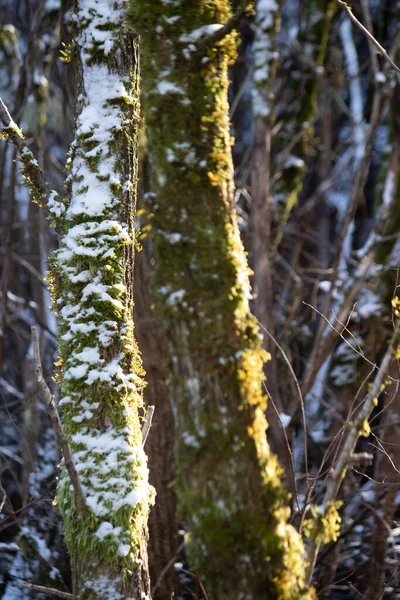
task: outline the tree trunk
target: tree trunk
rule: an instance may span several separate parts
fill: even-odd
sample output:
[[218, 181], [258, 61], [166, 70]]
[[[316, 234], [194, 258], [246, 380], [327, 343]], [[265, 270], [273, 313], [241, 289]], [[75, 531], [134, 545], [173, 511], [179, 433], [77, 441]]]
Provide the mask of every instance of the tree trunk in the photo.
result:
[[174, 475], [174, 424], [171, 404], [169, 400], [167, 384], [167, 360], [166, 345], [161, 335], [160, 324], [156, 321], [152, 308], [153, 303], [151, 295], [151, 270], [146, 249], [137, 254], [135, 261], [135, 311], [136, 335], [141, 352], [146, 373], [147, 384], [144, 394], [145, 405], [155, 405], [155, 410], [150, 435], [145, 445], [148, 456], [150, 482], [156, 490], [157, 500], [149, 519], [149, 540], [148, 551], [153, 600], [170, 600], [177, 584], [173, 563], [177, 558], [177, 526], [175, 518], [176, 498], [172, 486]]
[[149, 484], [146, 458], [142, 446], [139, 412], [143, 407], [143, 369], [133, 333], [133, 267], [134, 253], [139, 109], [138, 50], [136, 37], [124, 27], [122, 1], [101, 0], [95, 4], [89, 0], [78, 0], [75, 15], [76, 30], [74, 52], [77, 62], [77, 127], [70, 158], [69, 195], [65, 201], [50, 200], [50, 210], [60, 233], [60, 247], [53, 259], [54, 305], [60, 318], [59, 347], [62, 367], [61, 402], [65, 430], [68, 436], [79, 478], [86, 498], [83, 511], [76, 504], [65, 469], [61, 476], [58, 499], [63, 515], [65, 536], [71, 557], [74, 593], [81, 600], [104, 600], [111, 597], [142, 599], [151, 597], [147, 564], [147, 519], [154, 492]]
[[143, 84], [148, 104], [147, 123], [156, 194], [149, 219], [156, 260], [155, 283], [156, 301], [166, 336], [171, 363], [170, 391], [176, 419], [177, 451], [176, 488], [180, 513], [188, 523], [187, 546], [190, 567], [205, 577], [205, 587], [209, 597], [221, 599], [291, 599], [312, 597], [304, 588], [303, 546], [297, 533], [287, 522], [286, 493], [280, 481], [280, 469], [266, 442], [265, 397], [262, 392], [263, 368], [266, 357], [257, 325], [249, 310], [250, 287], [248, 269], [235, 216], [227, 93], [228, 84], [227, 69], [236, 52], [236, 34], [217, 39], [231, 15], [230, 2], [176, 2], [163, 6], [152, 0], [137, 2], [131, 0], [129, 20], [142, 36], [144, 63]]

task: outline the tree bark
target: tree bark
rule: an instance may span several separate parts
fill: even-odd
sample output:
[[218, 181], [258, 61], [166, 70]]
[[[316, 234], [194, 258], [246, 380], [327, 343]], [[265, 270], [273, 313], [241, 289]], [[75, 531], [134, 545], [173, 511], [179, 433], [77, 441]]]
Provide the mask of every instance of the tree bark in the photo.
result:
[[65, 536], [71, 557], [74, 595], [81, 600], [104, 600], [111, 597], [141, 599], [151, 597], [147, 561], [147, 518], [154, 493], [148, 482], [147, 460], [142, 447], [139, 413], [143, 408], [143, 368], [133, 332], [133, 284], [139, 108], [138, 49], [136, 36], [126, 30], [122, 2], [77, 0], [74, 18], [76, 28], [74, 48], [77, 70], [77, 130], [70, 154], [69, 196], [61, 202], [51, 195], [49, 203], [50, 213], [60, 233], [60, 246], [53, 259], [53, 276], [54, 306], [60, 318], [59, 343], [61, 370], [61, 402], [64, 424], [85, 498], [85, 507], [82, 512], [76, 504], [65, 469], [59, 482], [58, 501], [63, 515]]
[[145, 405], [154, 405], [155, 409], [153, 421], [149, 437], [146, 443], [146, 450], [148, 457], [150, 482], [156, 490], [157, 500], [149, 518], [149, 543], [148, 547], [150, 576], [152, 584], [152, 600], [170, 600], [177, 585], [174, 566], [174, 557], [177, 561], [177, 525], [175, 517], [176, 499], [172, 486], [174, 475], [174, 420], [168, 394], [167, 381], [168, 375], [166, 345], [161, 334], [161, 325], [157, 321], [151, 308], [153, 304], [151, 293], [151, 269], [148, 256], [145, 249], [137, 255], [135, 262], [135, 310], [136, 336], [142, 355], [146, 375], [147, 385], [144, 392]]
[[177, 452], [176, 489], [180, 514], [187, 522], [187, 545], [190, 568], [205, 578], [205, 588], [209, 596], [221, 599], [275, 599], [311, 598], [303, 586], [304, 568], [302, 543], [297, 533], [287, 522], [286, 493], [280, 481], [280, 469], [266, 442], [265, 397], [262, 392], [263, 366], [266, 358], [257, 324], [249, 309], [250, 290], [248, 269], [235, 215], [227, 94], [228, 82], [227, 69], [236, 52], [236, 33], [220, 37], [223, 26], [230, 20], [232, 5], [228, 2], [176, 2], [163, 6], [152, 0], [137, 2], [132, 0], [128, 19], [141, 35], [144, 62], [143, 83], [147, 105], [147, 123], [155, 193], [147, 228], [154, 244], [156, 264], [154, 285], [156, 302], [168, 344], [171, 371], [170, 392], [176, 420]]

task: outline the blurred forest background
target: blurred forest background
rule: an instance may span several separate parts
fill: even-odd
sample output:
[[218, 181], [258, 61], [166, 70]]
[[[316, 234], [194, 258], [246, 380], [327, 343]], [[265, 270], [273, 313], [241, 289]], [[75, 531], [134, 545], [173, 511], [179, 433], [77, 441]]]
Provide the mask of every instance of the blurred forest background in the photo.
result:
[[[231, 66], [229, 94], [236, 190], [235, 201], [242, 237], [254, 275], [252, 309], [260, 323], [271, 359], [266, 366], [268, 440], [284, 469], [285, 486], [291, 494], [292, 524], [301, 527], [309, 503], [317, 504], [335, 464], [343, 436], [379, 368], [393, 333], [392, 299], [398, 294], [400, 255], [400, 86], [397, 71], [336, 0], [284, 0], [276, 4], [276, 24], [270, 29], [269, 70], [267, 81], [257, 77], [257, 63], [266, 47], [258, 43], [254, 15], [240, 21], [241, 42], [236, 62]], [[60, 453], [36, 380], [30, 327], [37, 324], [46, 379], [50, 382], [57, 359], [57, 320], [49, 310], [50, 296], [46, 281], [48, 258], [58, 241], [45, 212], [31, 201], [27, 186], [22, 182], [17, 151], [9, 141], [0, 141], [0, 560], [0, 597], [10, 600], [51, 597], [20, 587], [19, 579], [70, 591], [70, 568], [54, 498]], [[393, 360], [388, 370], [389, 384], [380, 394], [339, 493], [341, 522], [334, 538], [321, 548], [314, 573], [319, 599], [400, 599], [400, 401], [398, 362]], [[68, 0], [0, 0], [0, 93], [53, 188], [63, 194], [67, 151], [74, 135], [74, 77], [67, 59], [71, 6]], [[154, 598], [168, 599], [173, 589], [182, 598], [206, 598], [186, 560], [182, 534], [186, 523], [175, 521], [174, 472], [174, 421], [168, 398], [168, 370], [162, 338], [152, 312], [152, 239], [145, 220], [151, 195], [151, 173], [145, 131], [141, 135], [138, 227], [142, 230], [142, 250], [137, 253], [135, 267], [135, 328], [146, 372], [145, 402], [157, 406], [147, 446], [151, 481], [157, 489], [157, 502], [151, 513], [149, 551]], [[353, 0], [354, 15], [398, 64], [400, 55], [400, 2], [396, 0]], [[258, 93], [268, 98], [270, 113], [259, 108]]]

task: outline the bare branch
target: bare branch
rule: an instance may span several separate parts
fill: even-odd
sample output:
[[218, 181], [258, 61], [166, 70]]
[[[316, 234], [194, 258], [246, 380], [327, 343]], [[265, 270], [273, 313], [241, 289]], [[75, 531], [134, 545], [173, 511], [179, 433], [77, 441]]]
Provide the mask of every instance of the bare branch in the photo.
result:
[[394, 62], [387, 52], [375, 38], [368, 30], [355, 16], [352, 11], [352, 9], [347, 3], [342, 0], [336, 0], [344, 9], [352, 22], [365, 34], [370, 42], [376, 47], [378, 51], [386, 60], [392, 67], [397, 73], [400, 73], [400, 69]]
[[4, 495], [3, 496], [0, 502], [0, 512], [2, 511], [4, 506], [7, 499], [7, 495], [0, 482], [0, 493]]
[[371, 465], [373, 461], [373, 455], [369, 453], [365, 452], [358, 452], [360, 453], [355, 453], [349, 456], [348, 464], [351, 465], [357, 466], [364, 465]]
[[[370, 53], [372, 68], [373, 73], [376, 81], [376, 77], [379, 72], [379, 65], [376, 52], [374, 49], [374, 45], [370, 38], [368, 38], [368, 44]], [[369, 8], [368, 0], [361, 0], [361, 4], [364, 18], [366, 22], [368, 31], [369, 31], [373, 37], [373, 27], [371, 15]]]
[[51, 596], [67, 600], [73, 600], [74, 597], [73, 594], [52, 588], [47, 587], [30, 583], [25, 581], [18, 581], [22, 588], [28, 589], [34, 592], [42, 593], [47, 594]]
[[36, 326], [31, 326], [32, 341], [33, 345], [37, 379], [40, 388], [48, 406], [50, 418], [60, 447], [64, 458], [66, 467], [74, 490], [76, 506], [79, 511], [83, 513], [85, 509], [85, 496], [76, 470], [66, 434], [65, 434], [53, 396], [50, 391], [44, 379], [41, 362], [39, 345]]
[[155, 409], [155, 405], [150, 405], [147, 407], [147, 411], [142, 431], [142, 446], [144, 447], [145, 444], [147, 439], [152, 422], [153, 417]]
[[317, 518], [310, 536], [311, 540], [307, 554], [307, 583], [311, 581], [312, 576], [321, 542], [318, 538], [318, 530], [321, 519], [332, 504], [336, 499], [342, 482], [350, 465], [354, 463], [353, 459], [355, 446], [361, 434], [364, 422], [369, 419], [376, 403], [376, 399], [381, 392], [391, 364], [393, 359], [394, 352], [399, 344], [400, 336], [400, 319], [399, 319], [389, 345], [374, 381], [362, 404], [362, 407], [354, 419], [348, 423], [348, 428], [344, 438], [343, 444], [339, 453], [331, 476], [327, 484], [324, 500], [320, 507]]
[[0, 136], [11, 140], [17, 149], [19, 153], [22, 164], [21, 172], [23, 176], [27, 181], [32, 197], [38, 204], [42, 206], [46, 205], [51, 194], [53, 193], [45, 180], [42, 170], [25, 140], [22, 131], [14, 121], [11, 116], [6, 105], [0, 96], [0, 119], [1, 129]]

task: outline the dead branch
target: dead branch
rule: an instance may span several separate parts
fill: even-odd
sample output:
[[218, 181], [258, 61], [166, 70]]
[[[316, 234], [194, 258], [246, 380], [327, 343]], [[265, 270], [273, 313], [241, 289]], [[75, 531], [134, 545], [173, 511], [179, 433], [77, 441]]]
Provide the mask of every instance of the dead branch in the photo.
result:
[[44, 379], [41, 362], [39, 345], [36, 326], [31, 326], [32, 341], [33, 345], [37, 379], [40, 388], [48, 406], [50, 418], [60, 447], [64, 458], [66, 467], [74, 490], [76, 506], [79, 512], [83, 513], [86, 505], [85, 500], [85, 496], [74, 464], [71, 450], [69, 446], [68, 440], [63, 428], [57, 407], [54, 400], [54, 396], [51, 393]]
[[400, 74], [400, 69], [394, 62], [387, 52], [364, 25], [356, 18], [352, 11], [352, 9], [347, 3], [342, 0], [336, 0], [339, 5], [343, 7], [352, 22], [366, 35], [368, 39], [377, 49], [379, 54], [381, 54], [396, 72]]
[[73, 600], [74, 597], [73, 594], [52, 588], [44, 586], [33, 584], [29, 582], [23, 581], [18, 581], [22, 588], [28, 589], [34, 592], [47, 594], [51, 596], [67, 600]]
[[348, 463], [349, 467], [351, 465], [359, 466], [364, 465], [371, 465], [373, 461], [373, 455], [369, 453], [365, 452], [360, 452], [362, 453], [355, 453], [349, 456]]

